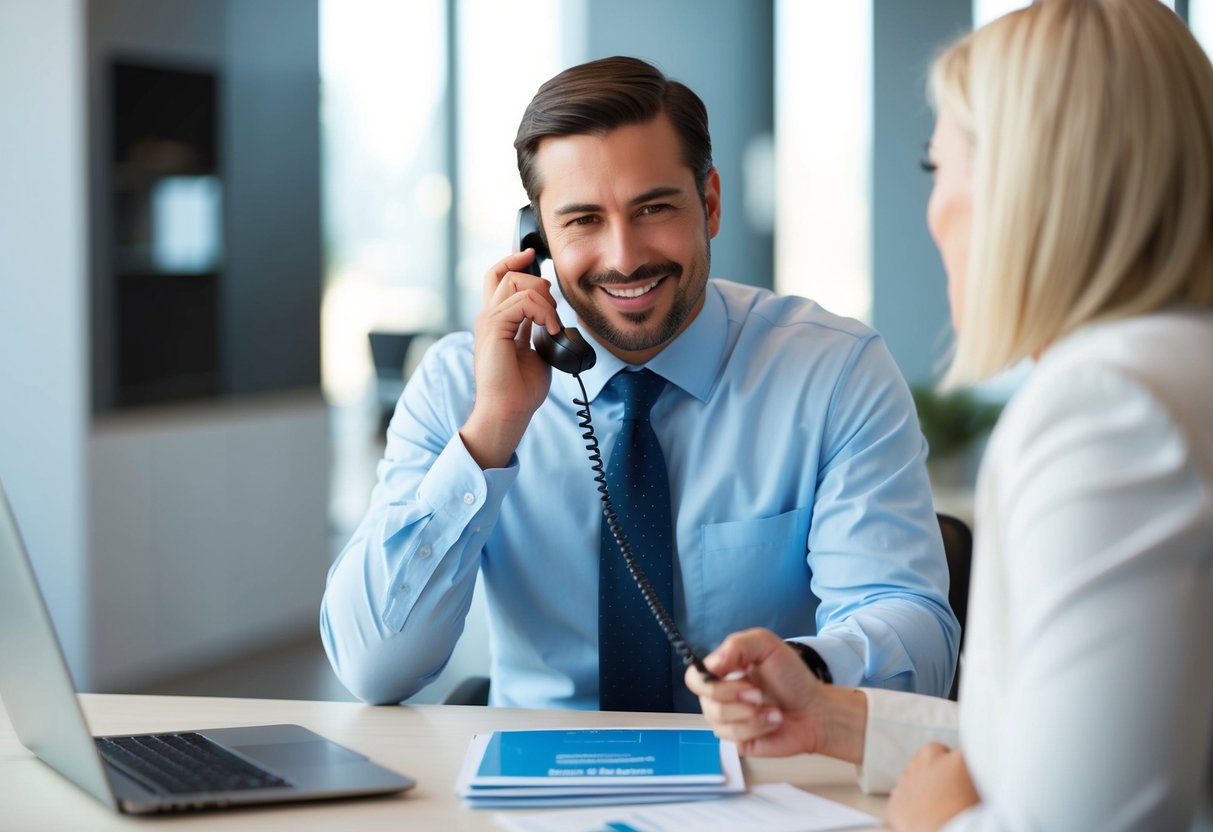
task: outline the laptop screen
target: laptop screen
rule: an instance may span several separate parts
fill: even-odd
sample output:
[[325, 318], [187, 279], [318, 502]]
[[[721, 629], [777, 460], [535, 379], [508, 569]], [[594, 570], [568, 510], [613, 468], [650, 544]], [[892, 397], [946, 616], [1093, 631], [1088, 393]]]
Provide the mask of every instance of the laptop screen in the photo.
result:
[[20, 741], [47, 763], [102, 802], [116, 808], [116, 800], [77, 699], [74, 686], [3, 487], [0, 482], [0, 695]]

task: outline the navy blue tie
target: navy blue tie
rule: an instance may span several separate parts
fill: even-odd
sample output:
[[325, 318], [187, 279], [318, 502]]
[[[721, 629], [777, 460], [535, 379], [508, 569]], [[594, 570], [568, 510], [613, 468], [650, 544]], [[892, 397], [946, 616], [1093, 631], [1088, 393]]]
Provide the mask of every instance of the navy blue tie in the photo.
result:
[[[639, 372], [619, 371], [608, 384], [624, 402], [623, 424], [605, 473], [611, 502], [641, 568], [668, 611], [673, 611], [672, 526], [668, 476], [661, 447], [649, 421], [649, 411], [667, 383], [648, 369]], [[668, 641], [627, 569], [623, 557], [604, 517], [601, 531], [599, 609], [600, 709], [616, 711], [673, 711], [672, 661]]]

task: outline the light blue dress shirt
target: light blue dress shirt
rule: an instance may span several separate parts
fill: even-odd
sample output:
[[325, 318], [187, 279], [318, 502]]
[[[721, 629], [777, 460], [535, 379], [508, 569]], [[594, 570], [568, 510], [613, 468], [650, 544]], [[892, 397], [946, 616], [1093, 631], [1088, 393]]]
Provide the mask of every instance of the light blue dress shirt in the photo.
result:
[[[832, 315], [808, 300], [712, 279], [703, 309], [686, 330], [646, 365], [669, 381], [650, 414], [669, 469], [675, 529], [675, 619], [687, 640], [702, 657], [733, 631], [760, 626], [811, 645], [826, 659], [836, 682], [945, 695], [954, 673], [960, 629], [946, 601], [948, 573], [924, 464], [926, 451], [909, 391], [878, 334], [856, 321]], [[491, 647], [491, 703], [506, 707], [598, 707], [597, 602], [601, 504], [572, 399], [581, 395], [574, 377], [554, 371], [548, 398], [536, 413], [507, 469], [481, 470], [457, 435], [473, 404], [473, 339], [458, 332], [432, 347], [406, 386], [388, 430], [387, 445], [368, 513], [330, 571], [321, 612], [321, 637], [337, 675], [355, 695], [371, 703], [400, 702], [440, 674], [462, 632], [478, 572], [483, 573]], [[602, 388], [625, 364], [599, 346], [597, 366], [582, 374], [604, 458], [609, 461], [623, 406]], [[699, 710], [674, 663], [675, 706], [682, 711]]]

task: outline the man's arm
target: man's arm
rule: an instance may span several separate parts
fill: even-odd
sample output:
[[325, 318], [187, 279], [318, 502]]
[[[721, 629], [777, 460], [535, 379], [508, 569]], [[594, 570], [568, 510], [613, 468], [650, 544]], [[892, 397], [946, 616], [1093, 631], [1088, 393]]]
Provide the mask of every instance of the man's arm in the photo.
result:
[[501, 502], [517, 474], [516, 447], [550, 386], [550, 369], [529, 344], [532, 322], [555, 332], [560, 327], [549, 285], [544, 279], [515, 271], [531, 263], [535, 252], [529, 250], [506, 256], [486, 272], [483, 285], [484, 306], [476, 321], [474, 350], [466, 335], [449, 337], [431, 350], [406, 388], [388, 431], [388, 443], [368, 512], [355, 535], [331, 569], [321, 609], [322, 639], [334, 669], [348, 689], [367, 702], [394, 702], [410, 696], [439, 675], [452, 653], [470, 606], [482, 547], [496, 521]]
[[368, 511], [354, 535], [331, 568], [321, 608], [321, 638], [338, 678], [361, 700], [376, 703], [398, 702], [417, 692], [441, 672], [459, 638], [472, 597], [482, 547], [496, 521], [501, 502], [515, 477], [516, 463], [504, 469], [482, 470], [469, 454], [457, 432], [461, 413], [466, 413], [471, 389], [472, 344], [466, 333], [445, 338], [431, 349], [407, 386], [388, 431], [388, 442]]
[[925, 466], [926, 450], [910, 392], [881, 339], [873, 337], [858, 343], [831, 397], [816, 498], [808, 542], [813, 591], [821, 601], [817, 614], [818, 635], [796, 639], [814, 648], [824, 658], [837, 685], [863, 685], [946, 696], [955, 671], [960, 628], [947, 602], [948, 572]]

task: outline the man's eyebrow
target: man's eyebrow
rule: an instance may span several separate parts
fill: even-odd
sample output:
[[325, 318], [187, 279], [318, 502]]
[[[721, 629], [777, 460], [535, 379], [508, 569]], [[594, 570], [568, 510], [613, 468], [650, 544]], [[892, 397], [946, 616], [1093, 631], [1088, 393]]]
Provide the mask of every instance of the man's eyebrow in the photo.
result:
[[571, 203], [556, 208], [554, 212], [556, 216], [564, 216], [572, 214], [585, 213], [594, 213], [602, 210], [600, 205], [588, 203]]
[[684, 192], [683, 188], [672, 186], [659, 186], [634, 198], [630, 202], [631, 205], [636, 206], [657, 199], [673, 196], [680, 196]]
[[[628, 203], [632, 206], [637, 206], [655, 199], [672, 196], [678, 196], [684, 194], [684, 189], [674, 186], [658, 186], [633, 198]], [[590, 203], [570, 203], [556, 208], [554, 212], [557, 217], [573, 214], [594, 213], [603, 210], [601, 205]]]

